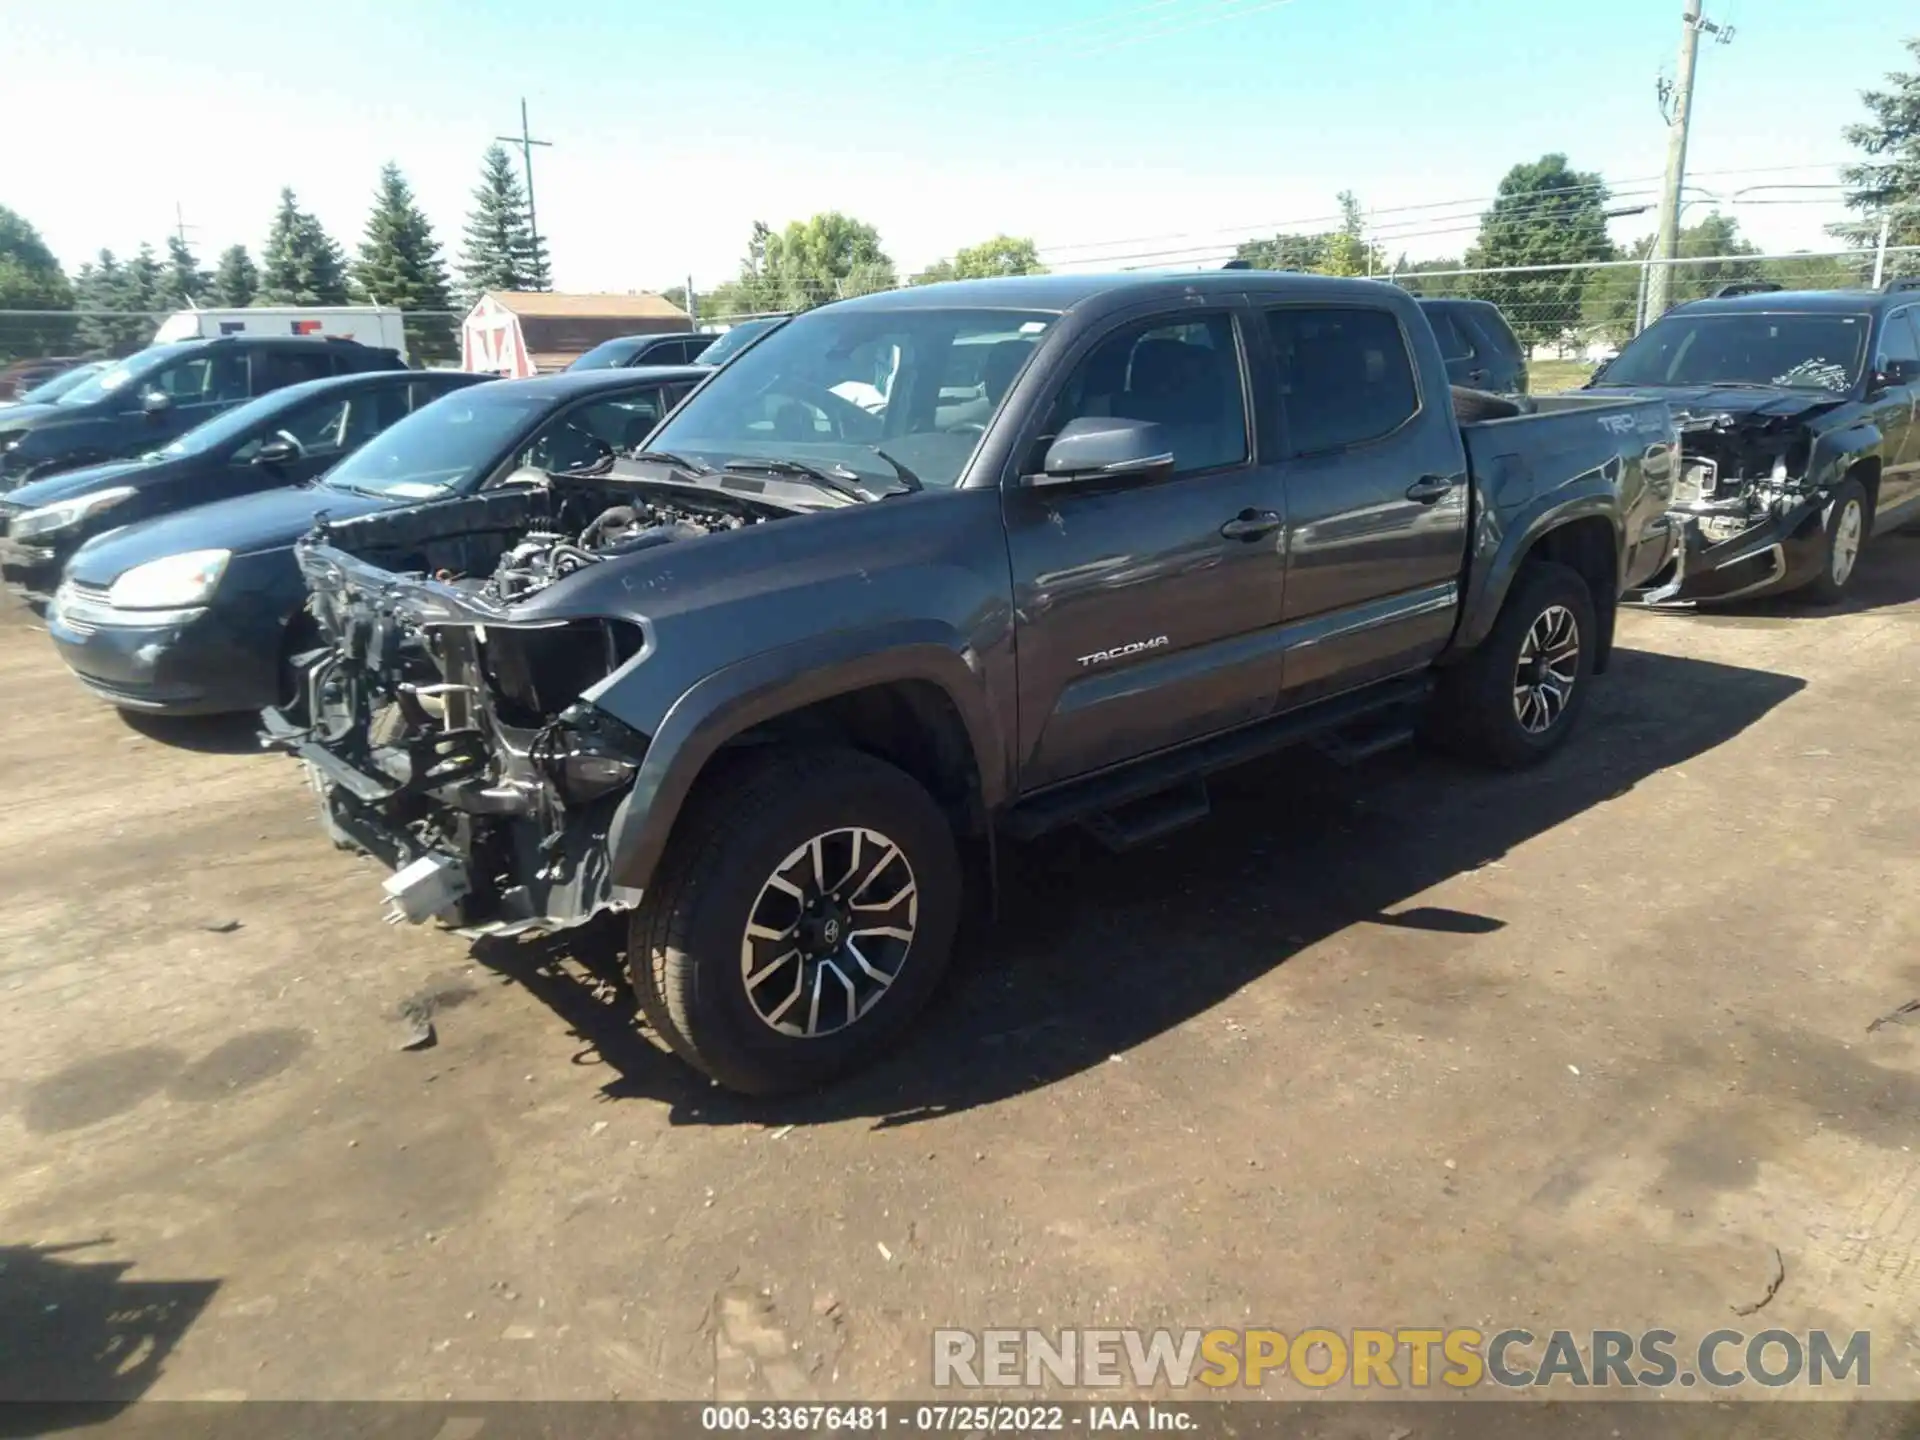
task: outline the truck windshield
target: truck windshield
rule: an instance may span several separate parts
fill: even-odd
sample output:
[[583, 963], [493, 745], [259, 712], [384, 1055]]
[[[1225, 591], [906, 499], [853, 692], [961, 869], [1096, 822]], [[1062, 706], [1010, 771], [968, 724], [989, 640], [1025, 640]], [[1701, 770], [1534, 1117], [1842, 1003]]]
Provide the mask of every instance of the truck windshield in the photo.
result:
[[1631, 341], [1597, 380], [1603, 386], [1763, 385], [1845, 392], [1853, 388], [1861, 373], [1871, 322], [1866, 314], [1743, 311], [1665, 316]]
[[552, 397], [526, 393], [499, 395], [484, 385], [441, 397], [386, 429], [329, 471], [319, 483], [324, 487], [405, 500], [422, 500], [468, 491], [485, 479], [513, 443], [554, 404]]
[[185, 353], [192, 346], [176, 344], [151, 346], [90, 376], [57, 398], [53, 403], [63, 406], [82, 406], [97, 402], [121, 389], [154, 373], [170, 361]]
[[683, 456], [718, 469], [735, 462], [795, 461], [830, 470], [849, 470], [891, 489], [898, 480], [897, 460], [929, 487], [955, 486], [1028, 357], [1058, 315], [1028, 311], [969, 309], [826, 309], [794, 318], [739, 355], [693, 395], [649, 443], [649, 448]]

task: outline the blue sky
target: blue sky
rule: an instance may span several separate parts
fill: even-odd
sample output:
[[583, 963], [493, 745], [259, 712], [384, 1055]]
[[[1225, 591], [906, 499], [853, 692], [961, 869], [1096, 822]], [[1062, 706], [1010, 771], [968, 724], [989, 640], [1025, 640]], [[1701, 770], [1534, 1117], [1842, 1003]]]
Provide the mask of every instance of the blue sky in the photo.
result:
[[[122, 252], [168, 233], [179, 202], [201, 253], [262, 241], [279, 186], [289, 183], [341, 240], [356, 243], [379, 165], [391, 157], [412, 180], [451, 255], [485, 144], [516, 125], [521, 94], [553, 149], [536, 153], [537, 200], [560, 288], [626, 290], [729, 277], [755, 218], [776, 224], [834, 207], [872, 222], [904, 270], [1000, 231], [1034, 236], [1054, 263], [1196, 259], [1279, 224], [1328, 216], [1342, 188], [1371, 205], [1384, 245], [1422, 259], [1456, 252], [1471, 239], [1473, 207], [1438, 204], [1489, 196], [1508, 166], [1556, 149], [1629, 192], [1647, 192], [1665, 157], [1654, 80], [1672, 71], [1679, 30], [1677, 0], [842, 0], [830, 5], [779, 0], [330, 0], [94, 0], [66, 5], [0, 0], [8, 106], [16, 138], [59, 116], [53, 138], [0, 152], [0, 201], [26, 214], [70, 267], [103, 245]], [[1815, 6], [1783, 0], [1708, 0], [1707, 15], [1737, 27], [1734, 44], [1702, 46], [1691, 171], [1702, 191], [1827, 182], [1850, 153], [1839, 131], [1862, 114], [1857, 95], [1906, 59], [1898, 43], [1920, 20], [1908, 5]], [[1752, 203], [1826, 194], [1774, 189], [1747, 194], [1733, 213], [1768, 248], [1819, 247], [1832, 205]], [[1651, 216], [1618, 224], [1620, 238], [1651, 227]]]

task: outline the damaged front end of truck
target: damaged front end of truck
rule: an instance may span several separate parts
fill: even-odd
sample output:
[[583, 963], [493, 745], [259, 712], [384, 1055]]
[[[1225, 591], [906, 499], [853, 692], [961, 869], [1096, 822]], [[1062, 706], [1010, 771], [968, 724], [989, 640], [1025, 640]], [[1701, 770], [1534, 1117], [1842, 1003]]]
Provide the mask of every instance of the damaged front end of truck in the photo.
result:
[[650, 740], [598, 702], [615, 680], [650, 652], [650, 623], [640, 615], [569, 614], [565, 605], [530, 604], [554, 585], [588, 567], [786, 514], [775, 506], [718, 495], [701, 497], [617, 476], [552, 478], [547, 487], [497, 492], [322, 525], [295, 546], [322, 644], [298, 660], [305, 677], [301, 699], [264, 717], [267, 743], [302, 760], [335, 843], [374, 856], [394, 871], [384, 886], [390, 923], [436, 921], [471, 936], [554, 931], [639, 901], [614, 881], [609, 846]]
[[1754, 406], [1675, 409], [1681, 440], [1681, 456], [1667, 513], [1679, 539], [1672, 563], [1628, 599], [1644, 605], [1690, 607], [1786, 590], [1805, 580], [1795, 554], [1817, 540], [1833, 487], [1845, 471], [1822, 441], [1819, 420], [1845, 402], [1839, 397], [1794, 395]]

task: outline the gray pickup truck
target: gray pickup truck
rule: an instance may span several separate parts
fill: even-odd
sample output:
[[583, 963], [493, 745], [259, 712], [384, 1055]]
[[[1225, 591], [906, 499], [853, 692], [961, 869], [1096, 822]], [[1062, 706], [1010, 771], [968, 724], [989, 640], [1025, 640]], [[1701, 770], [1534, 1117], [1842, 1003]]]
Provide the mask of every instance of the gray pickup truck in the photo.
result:
[[1353, 759], [1424, 730], [1500, 766], [1535, 762], [1563, 742], [1611, 648], [1617, 597], [1666, 563], [1676, 431], [1662, 400], [1571, 397], [1517, 402], [1450, 390], [1437, 341], [1412, 298], [1382, 283], [1228, 271], [1204, 275], [1050, 276], [932, 285], [841, 302], [795, 318], [705, 381], [637, 451], [581, 475], [518, 475], [488, 494], [324, 524], [297, 547], [325, 646], [304, 657], [306, 701], [266, 716], [269, 739], [305, 760], [334, 840], [383, 859], [390, 916], [480, 934], [562, 929], [609, 909], [631, 911], [629, 970], [646, 1018], [670, 1048], [726, 1086], [759, 1094], [811, 1086], [874, 1052], [928, 1000], [949, 958], [969, 873], [991, 877], [995, 841], [1077, 824], [1118, 848], [1149, 842], [1207, 813], [1207, 777], [1264, 752], [1308, 740]]

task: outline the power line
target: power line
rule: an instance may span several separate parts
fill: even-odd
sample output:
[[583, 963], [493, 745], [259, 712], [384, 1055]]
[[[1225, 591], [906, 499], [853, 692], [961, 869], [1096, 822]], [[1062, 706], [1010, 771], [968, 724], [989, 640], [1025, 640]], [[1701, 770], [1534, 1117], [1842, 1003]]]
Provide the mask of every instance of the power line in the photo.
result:
[[[1267, 232], [1272, 233], [1304, 232], [1311, 226], [1336, 224], [1344, 217], [1334, 214], [1228, 225], [1199, 230], [1053, 244], [1035, 247], [1043, 257], [1061, 256], [1068, 251], [1168, 242], [1185, 239], [1204, 240], [1239, 233]], [[1712, 177], [1788, 173], [1815, 170], [1837, 170], [1849, 162], [1837, 161], [1774, 166], [1745, 167], [1694, 171], [1695, 176]], [[1496, 195], [1461, 198], [1400, 206], [1372, 207], [1374, 216], [1491, 205], [1503, 198]], [[1608, 181], [1601, 177], [1614, 199], [1650, 192], [1620, 188], [1661, 181], [1662, 177], [1657, 174]], [[1586, 191], [1592, 187], [1585, 183], [1529, 193], [1529, 199]]]

